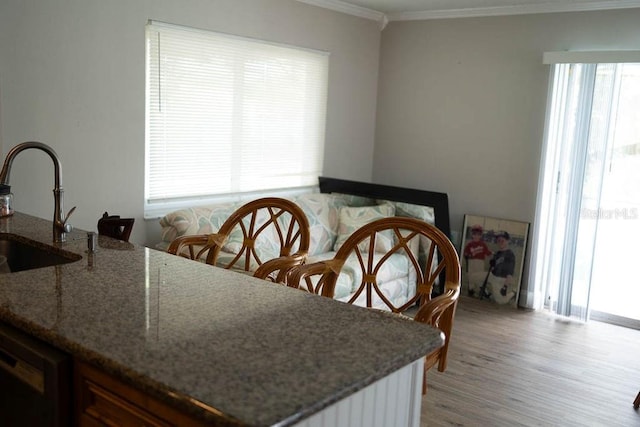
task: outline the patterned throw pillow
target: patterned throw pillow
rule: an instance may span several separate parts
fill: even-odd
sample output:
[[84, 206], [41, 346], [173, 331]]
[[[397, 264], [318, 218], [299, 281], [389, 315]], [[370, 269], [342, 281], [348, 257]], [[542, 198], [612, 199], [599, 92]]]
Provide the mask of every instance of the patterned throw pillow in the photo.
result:
[[354, 194], [334, 193], [330, 193], [335, 197], [341, 199], [347, 206], [354, 207], [363, 207], [370, 206], [376, 204], [376, 202], [374, 199], [362, 196], [352, 195]]
[[[279, 241], [274, 226], [271, 224], [258, 235], [254, 243], [254, 246], [260, 258], [264, 261], [279, 256], [280, 248]], [[234, 226], [223, 247], [223, 251], [238, 254], [242, 249], [244, 245], [244, 234], [239, 223]], [[263, 208], [257, 211], [255, 216], [254, 231], [259, 230], [266, 222], [270, 220], [270, 216], [268, 210]], [[247, 216], [242, 219], [245, 229], [249, 231], [252, 216]]]
[[309, 256], [325, 253], [331, 251], [335, 243], [337, 237], [338, 223], [338, 213], [340, 208], [346, 206], [344, 199], [331, 194], [313, 193], [298, 195], [294, 200], [304, 212], [309, 222], [310, 228], [310, 239]]
[[[394, 216], [395, 212], [394, 206], [390, 204], [382, 204], [384, 205], [357, 207], [344, 207], [340, 209], [339, 216], [338, 235], [334, 247], [334, 251], [338, 251], [351, 234], [363, 226], [378, 219]], [[394, 237], [391, 229], [377, 234], [375, 248], [375, 252], [387, 252], [394, 246]], [[359, 244], [360, 251], [366, 251], [368, 248], [368, 240]]]
[[[242, 204], [234, 202], [235, 203], [230, 203], [215, 205], [209, 209], [208, 217], [201, 217], [199, 221], [199, 228], [197, 234], [205, 234], [216, 233], [223, 224], [235, 211]], [[228, 252], [237, 253], [242, 245], [242, 234], [232, 232], [222, 249]]]
[[236, 203], [219, 204], [221, 205], [195, 207], [177, 210], [168, 214], [159, 220], [162, 228], [162, 235], [163, 241], [170, 243], [176, 238], [183, 235], [208, 234], [217, 232], [226, 219], [234, 212], [237, 207]]
[[[414, 218], [422, 220], [431, 225], [435, 225], [435, 212], [433, 207], [429, 206], [408, 203], [382, 200], [378, 200], [378, 203], [392, 203], [396, 209], [396, 216]], [[418, 251], [421, 264], [425, 261], [431, 245], [431, 240], [421, 235], [419, 246], [419, 251]]]
[[183, 209], [174, 211], [161, 218], [159, 222], [161, 227], [162, 240], [168, 244], [178, 237], [185, 234], [196, 234], [198, 227], [197, 215], [194, 213], [193, 208], [188, 209]]
[[403, 217], [411, 217], [415, 218], [420, 219], [430, 224], [435, 225], [435, 215], [434, 208], [430, 206], [427, 206], [402, 202], [393, 202], [395, 206], [396, 210], [396, 215]]

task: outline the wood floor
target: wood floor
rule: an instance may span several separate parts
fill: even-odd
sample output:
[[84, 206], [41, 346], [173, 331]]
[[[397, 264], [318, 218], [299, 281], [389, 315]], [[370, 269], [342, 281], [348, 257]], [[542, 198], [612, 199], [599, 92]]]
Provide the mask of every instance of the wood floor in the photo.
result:
[[448, 369], [442, 374], [433, 368], [428, 375], [428, 393], [423, 397], [421, 427], [455, 426], [640, 426], [640, 411], [633, 409], [633, 402], [640, 389], [640, 331], [597, 322], [584, 323], [562, 320], [546, 313], [512, 309], [485, 301], [464, 297], [459, 301], [449, 353]]

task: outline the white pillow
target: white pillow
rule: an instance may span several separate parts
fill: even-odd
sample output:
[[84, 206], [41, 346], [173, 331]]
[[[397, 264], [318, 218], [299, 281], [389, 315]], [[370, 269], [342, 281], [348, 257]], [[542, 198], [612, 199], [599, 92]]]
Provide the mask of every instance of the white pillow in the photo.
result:
[[[344, 207], [340, 208], [339, 215], [338, 236], [334, 245], [334, 251], [338, 251], [351, 234], [363, 226], [369, 223], [382, 218], [395, 216], [395, 207], [390, 204], [383, 204], [383, 205], [356, 207]], [[387, 252], [394, 246], [394, 237], [391, 229], [377, 234], [375, 248], [375, 252]], [[368, 240], [363, 242], [359, 246], [360, 250], [364, 251], [368, 250]]]

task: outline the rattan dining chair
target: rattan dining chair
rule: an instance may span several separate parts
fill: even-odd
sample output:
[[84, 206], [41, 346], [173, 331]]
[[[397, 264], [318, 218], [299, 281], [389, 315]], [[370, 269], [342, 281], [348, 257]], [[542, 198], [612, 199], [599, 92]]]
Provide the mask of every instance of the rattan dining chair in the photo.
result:
[[[458, 298], [460, 293], [460, 262], [455, 248], [447, 236], [434, 226], [415, 218], [391, 217], [377, 220], [363, 226], [352, 234], [337, 252], [333, 259], [299, 266], [289, 270], [288, 286], [298, 288], [330, 298], [334, 297], [336, 284], [348, 259], [355, 259], [361, 271], [355, 274], [350, 271], [353, 276], [361, 277], [361, 281], [355, 284], [356, 291], [347, 302], [354, 303], [364, 294], [367, 308], [382, 307], [394, 313], [404, 314], [418, 306], [414, 319], [442, 330], [445, 344], [425, 357], [425, 377], [423, 383], [423, 393], [426, 393], [426, 372], [437, 363], [439, 372], [445, 371], [447, 364], [447, 356]], [[385, 263], [391, 261], [393, 254], [404, 254], [417, 273], [416, 294], [407, 301], [397, 306], [383, 293], [378, 285], [377, 276], [382, 270]], [[416, 238], [428, 242], [429, 247], [425, 259], [420, 260], [415, 249]], [[444, 280], [442, 295], [432, 296], [434, 285], [444, 271]], [[392, 236], [392, 244], [381, 245], [377, 242], [381, 239], [388, 239]], [[351, 270], [355, 262], [349, 262]]]
[[[252, 273], [254, 277], [285, 284], [286, 274], [291, 267], [302, 264], [306, 258], [310, 243], [310, 235], [308, 219], [300, 207], [290, 200], [274, 197], [267, 197], [248, 202], [236, 210], [220, 227], [217, 233], [181, 236], [173, 240], [166, 251], [194, 260], [199, 260], [223, 268]], [[265, 253], [259, 249], [264, 248], [267, 242], [277, 242], [277, 247], [271, 248], [272, 259], [265, 259]]]

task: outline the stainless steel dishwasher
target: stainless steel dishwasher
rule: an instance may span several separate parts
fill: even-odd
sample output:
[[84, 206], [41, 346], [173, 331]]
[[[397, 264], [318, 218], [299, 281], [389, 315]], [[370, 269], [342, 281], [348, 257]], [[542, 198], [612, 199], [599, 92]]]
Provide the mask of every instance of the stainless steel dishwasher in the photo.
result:
[[71, 426], [71, 360], [70, 356], [4, 323], [0, 323], [0, 423], [3, 427], [14, 426]]

